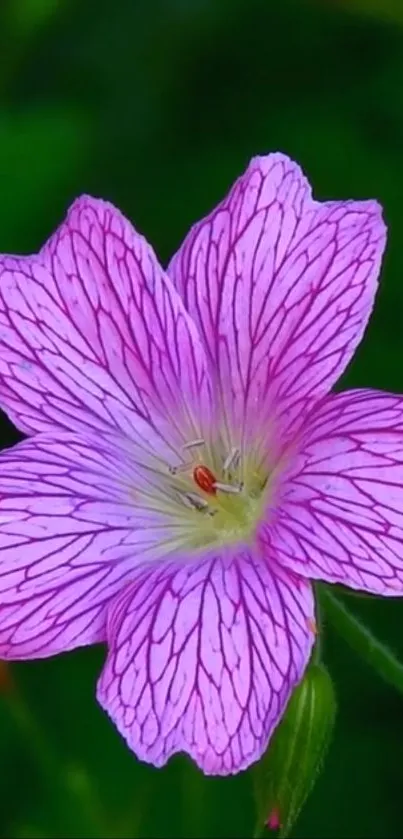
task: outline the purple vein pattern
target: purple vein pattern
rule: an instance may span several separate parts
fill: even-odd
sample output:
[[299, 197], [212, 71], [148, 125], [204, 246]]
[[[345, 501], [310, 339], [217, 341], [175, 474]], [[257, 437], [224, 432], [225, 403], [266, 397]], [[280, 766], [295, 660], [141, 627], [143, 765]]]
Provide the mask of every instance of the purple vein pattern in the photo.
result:
[[403, 595], [403, 397], [364, 389], [334, 395], [330, 392], [362, 339], [374, 302], [386, 234], [380, 207], [375, 201], [316, 202], [301, 169], [281, 153], [255, 158], [220, 205], [192, 229], [165, 272], [148, 243], [111, 204], [85, 196], [76, 201], [59, 229], [36, 256], [0, 258], [0, 404], [27, 439], [0, 454], [0, 658], [30, 660], [99, 641], [108, 645], [106, 662], [98, 684], [97, 697], [137, 757], [161, 767], [175, 752], [187, 752], [206, 774], [234, 774], [260, 758], [307, 666], [315, 639], [315, 609], [311, 580], [322, 580], [385, 596]]

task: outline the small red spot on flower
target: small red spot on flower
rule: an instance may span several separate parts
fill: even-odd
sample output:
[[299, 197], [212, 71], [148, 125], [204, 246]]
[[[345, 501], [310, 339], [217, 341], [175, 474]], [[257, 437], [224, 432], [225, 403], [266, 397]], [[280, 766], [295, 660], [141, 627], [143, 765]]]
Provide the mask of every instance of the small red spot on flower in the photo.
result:
[[195, 482], [205, 493], [215, 495], [216, 491], [214, 484], [216, 483], [216, 479], [214, 475], [209, 468], [203, 465], [199, 465], [194, 468], [193, 473], [193, 478]]
[[268, 817], [266, 821], [266, 827], [270, 830], [279, 830], [282, 826], [280, 820], [280, 816], [279, 811], [276, 806], [271, 812]]
[[318, 630], [316, 622], [313, 619], [309, 618], [307, 620], [307, 627], [315, 636], [318, 634]]

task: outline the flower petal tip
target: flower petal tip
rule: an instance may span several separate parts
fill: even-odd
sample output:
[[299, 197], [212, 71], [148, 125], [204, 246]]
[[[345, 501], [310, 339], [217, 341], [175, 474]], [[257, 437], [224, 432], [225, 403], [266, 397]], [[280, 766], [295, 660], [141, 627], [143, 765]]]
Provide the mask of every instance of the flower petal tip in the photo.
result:
[[156, 766], [162, 766], [175, 753], [186, 752], [206, 775], [232, 775], [244, 770], [261, 757], [282, 714], [293, 689], [300, 680], [310, 656], [314, 640], [306, 621], [314, 616], [313, 590], [295, 591], [294, 575], [285, 575], [278, 569], [274, 575], [260, 559], [233, 547], [223, 558], [212, 550], [196, 563], [177, 562], [157, 569], [143, 569], [111, 604], [108, 622], [108, 656], [98, 684], [97, 698], [137, 757]]

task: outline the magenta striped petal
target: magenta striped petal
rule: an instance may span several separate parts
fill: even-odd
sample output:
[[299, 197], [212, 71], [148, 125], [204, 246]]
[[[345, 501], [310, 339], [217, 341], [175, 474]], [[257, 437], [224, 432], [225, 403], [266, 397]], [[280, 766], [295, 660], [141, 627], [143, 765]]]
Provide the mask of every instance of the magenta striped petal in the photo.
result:
[[140, 420], [177, 442], [195, 436], [194, 416], [209, 417], [210, 401], [204, 354], [196, 330], [171, 282], [161, 269], [150, 246], [111, 204], [84, 196], [73, 204], [64, 223], [37, 256], [22, 258], [3, 256], [0, 260], [0, 403], [21, 430], [28, 433], [61, 427], [76, 430], [117, 429], [136, 439]]
[[301, 453], [297, 458], [285, 485], [273, 523], [262, 528], [276, 560], [305, 577], [323, 580], [382, 595], [403, 596], [403, 397], [375, 391], [357, 390], [328, 397], [318, 409], [304, 435]]
[[235, 430], [245, 423], [245, 434], [267, 433], [278, 413], [288, 424], [314, 400], [326, 394], [345, 368], [362, 336], [372, 308], [385, 238], [385, 230], [379, 205], [373, 201], [341, 201], [320, 203], [312, 200], [310, 188], [299, 167], [284, 155], [274, 154], [254, 159], [223, 202], [205, 219], [194, 226], [168, 269], [202, 335], [216, 379], [218, 392], [230, 423]]
[[175, 752], [187, 752], [206, 774], [230, 774], [245, 768], [260, 757], [283, 712], [291, 691], [302, 676], [312, 648], [314, 607], [311, 586], [295, 575], [282, 572], [275, 564], [270, 569], [262, 556], [241, 547], [223, 549], [221, 555], [213, 552], [191, 563], [180, 561], [134, 574], [132, 581], [112, 603], [108, 615], [108, 658], [98, 686], [98, 699], [140, 759], [161, 767]]
[[166, 554], [172, 533], [163, 517], [139, 502], [139, 490], [148, 485], [139, 467], [116, 437], [113, 447], [104, 441], [64, 432], [48, 433], [36, 436], [0, 454], [0, 658], [37, 658], [105, 639], [106, 605], [132, 576], [133, 568]]

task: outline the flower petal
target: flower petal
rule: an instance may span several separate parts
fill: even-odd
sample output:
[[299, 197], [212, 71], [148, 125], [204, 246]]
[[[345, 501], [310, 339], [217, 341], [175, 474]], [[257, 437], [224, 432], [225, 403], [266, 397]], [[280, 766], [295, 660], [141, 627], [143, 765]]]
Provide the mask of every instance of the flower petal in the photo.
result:
[[254, 556], [247, 547], [212, 553], [190, 563], [177, 562], [134, 575], [133, 580], [111, 604], [108, 620], [109, 655], [98, 685], [98, 699], [138, 757], [161, 767], [175, 752], [187, 752], [206, 774], [232, 774], [245, 768], [260, 757], [284, 710], [292, 689], [301, 680], [313, 643], [312, 624], [314, 605], [310, 585], [294, 575], [268, 568], [263, 557]]
[[20, 258], [4, 256], [0, 259], [0, 402], [18, 427], [27, 433], [62, 427], [74, 430], [117, 429], [136, 439], [139, 418], [169, 436], [173, 435], [176, 422], [176, 440], [195, 436], [194, 416], [209, 414], [209, 393], [204, 352], [195, 327], [171, 282], [160, 267], [150, 245], [110, 203], [83, 196], [73, 204], [65, 221], [37, 256]]
[[89, 438], [65, 432], [48, 432], [27, 440], [0, 455], [0, 658], [37, 658], [105, 639], [106, 604], [130, 578], [135, 567], [165, 555], [175, 542], [176, 532], [158, 512], [138, 501], [139, 493], [147, 484], [140, 466], [132, 461], [129, 451], [116, 439], [113, 446], [98, 437]]
[[338, 201], [321, 203], [312, 200], [310, 187], [298, 166], [281, 153], [253, 159], [245, 173], [235, 184], [227, 197], [209, 216], [194, 226], [168, 269], [204, 339], [213, 371], [217, 371], [217, 385], [227, 416], [235, 429], [244, 421], [246, 431], [265, 432], [275, 413], [280, 414], [287, 423], [300, 416], [311, 402], [327, 393], [346, 367], [361, 339], [372, 308], [386, 235], [379, 205], [374, 201]]
[[403, 595], [403, 397], [370, 390], [356, 390], [328, 397], [316, 411], [302, 441], [301, 450], [284, 486], [273, 521], [263, 528], [276, 560], [305, 577], [343, 584], [352, 588], [383, 595]]

